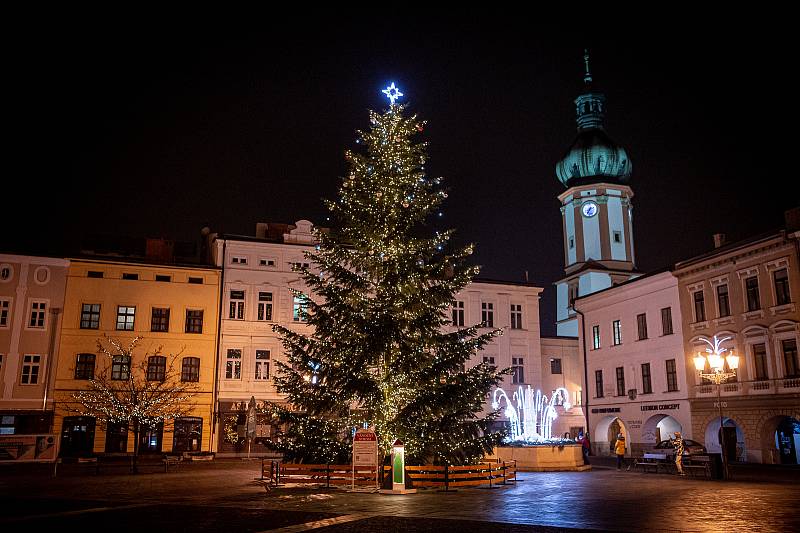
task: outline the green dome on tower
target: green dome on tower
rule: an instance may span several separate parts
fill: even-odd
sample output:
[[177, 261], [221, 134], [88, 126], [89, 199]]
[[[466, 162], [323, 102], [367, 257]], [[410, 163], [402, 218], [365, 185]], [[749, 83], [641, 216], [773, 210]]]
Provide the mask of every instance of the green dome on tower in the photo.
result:
[[604, 129], [603, 124], [605, 113], [605, 96], [591, 87], [592, 78], [589, 71], [588, 54], [584, 56], [586, 69], [584, 80], [586, 87], [585, 92], [575, 99], [577, 117], [578, 135], [564, 156], [556, 165], [556, 173], [559, 180], [567, 187], [597, 182], [628, 183], [632, 172], [632, 165], [626, 151], [612, 141]]

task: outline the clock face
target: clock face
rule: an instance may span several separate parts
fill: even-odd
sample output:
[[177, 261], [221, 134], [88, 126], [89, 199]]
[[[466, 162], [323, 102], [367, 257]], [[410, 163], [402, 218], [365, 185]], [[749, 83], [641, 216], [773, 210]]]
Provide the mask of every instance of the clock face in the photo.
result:
[[598, 211], [598, 207], [596, 203], [590, 201], [583, 204], [582, 209], [582, 214], [586, 217], [591, 217], [595, 215]]

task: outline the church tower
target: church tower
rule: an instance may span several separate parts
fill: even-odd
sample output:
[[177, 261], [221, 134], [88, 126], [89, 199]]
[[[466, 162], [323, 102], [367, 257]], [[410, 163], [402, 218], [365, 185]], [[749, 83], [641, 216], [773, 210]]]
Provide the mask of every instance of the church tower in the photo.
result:
[[565, 276], [557, 282], [557, 332], [559, 336], [578, 336], [578, 322], [572, 304], [576, 297], [587, 295], [620, 283], [636, 276], [632, 223], [632, 190], [628, 185], [632, 171], [631, 162], [625, 150], [613, 142], [604, 129], [605, 96], [593, 86], [589, 65], [589, 57], [587, 52], [584, 56], [585, 69], [583, 93], [575, 99], [578, 135], [556, 167], [557, 177], [567, 189], [560, 196], [564, 242]]

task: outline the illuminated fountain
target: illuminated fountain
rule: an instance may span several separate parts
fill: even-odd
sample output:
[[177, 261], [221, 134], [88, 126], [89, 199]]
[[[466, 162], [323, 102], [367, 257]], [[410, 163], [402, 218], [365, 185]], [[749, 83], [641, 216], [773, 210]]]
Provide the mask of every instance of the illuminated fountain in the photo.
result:
[[535, 392], [527, 385], [525, 389], [521, 386], [512, 395], [515, 406], [501, 387], [494, 390], [492, 405], [493, 409], [500, 409], [500, 399], [505, 402], [504, 414], [508, 418], [511, 430], [508, 442], [539, 443], [553, 441], [552, 430], [553, 421], [558, 417], [555, 406], [561, 405], [567, 410], [572, 407], [568, 399], [568, 391], [562, 387], [557, 388], [549, 399], [538, 388]]

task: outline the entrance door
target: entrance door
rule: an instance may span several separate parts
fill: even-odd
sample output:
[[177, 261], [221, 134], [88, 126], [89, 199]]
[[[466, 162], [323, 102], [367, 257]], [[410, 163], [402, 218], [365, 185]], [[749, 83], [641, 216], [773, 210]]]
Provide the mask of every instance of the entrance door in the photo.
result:
[[140, 436], [139, 453], [144, 454], [152, 453], [154, 454], [161, 453], [162, 448], [163, 428], [163, 422], [151, 427], [143, 426], [140, 431]]
[[737, 434], [736, 427], [725, 426], [721, 429], [723, 430], [722, 441], [724, 443], [723, 452], [725, 454], [725, 458], [729, 461], [737, 461]]
[[201, 450], [202, 425], [202, 418], [190, 417], [175, 420], [173, 446], [173, 452], [182, 452], [186, 451], [191, 452]]
[[785, 418], [778, 426], [776, 433], [776, 444], [778, 448], [781, 464], [798, 464], [798, 444], [800, 444], [800, 423], [791, 418]]
[[73, 416], [64, 418], [61, 435], [60, 454], [63, 457], [84, 457], [91, 456], [93, 452], [96, 420], [92, 417]]

